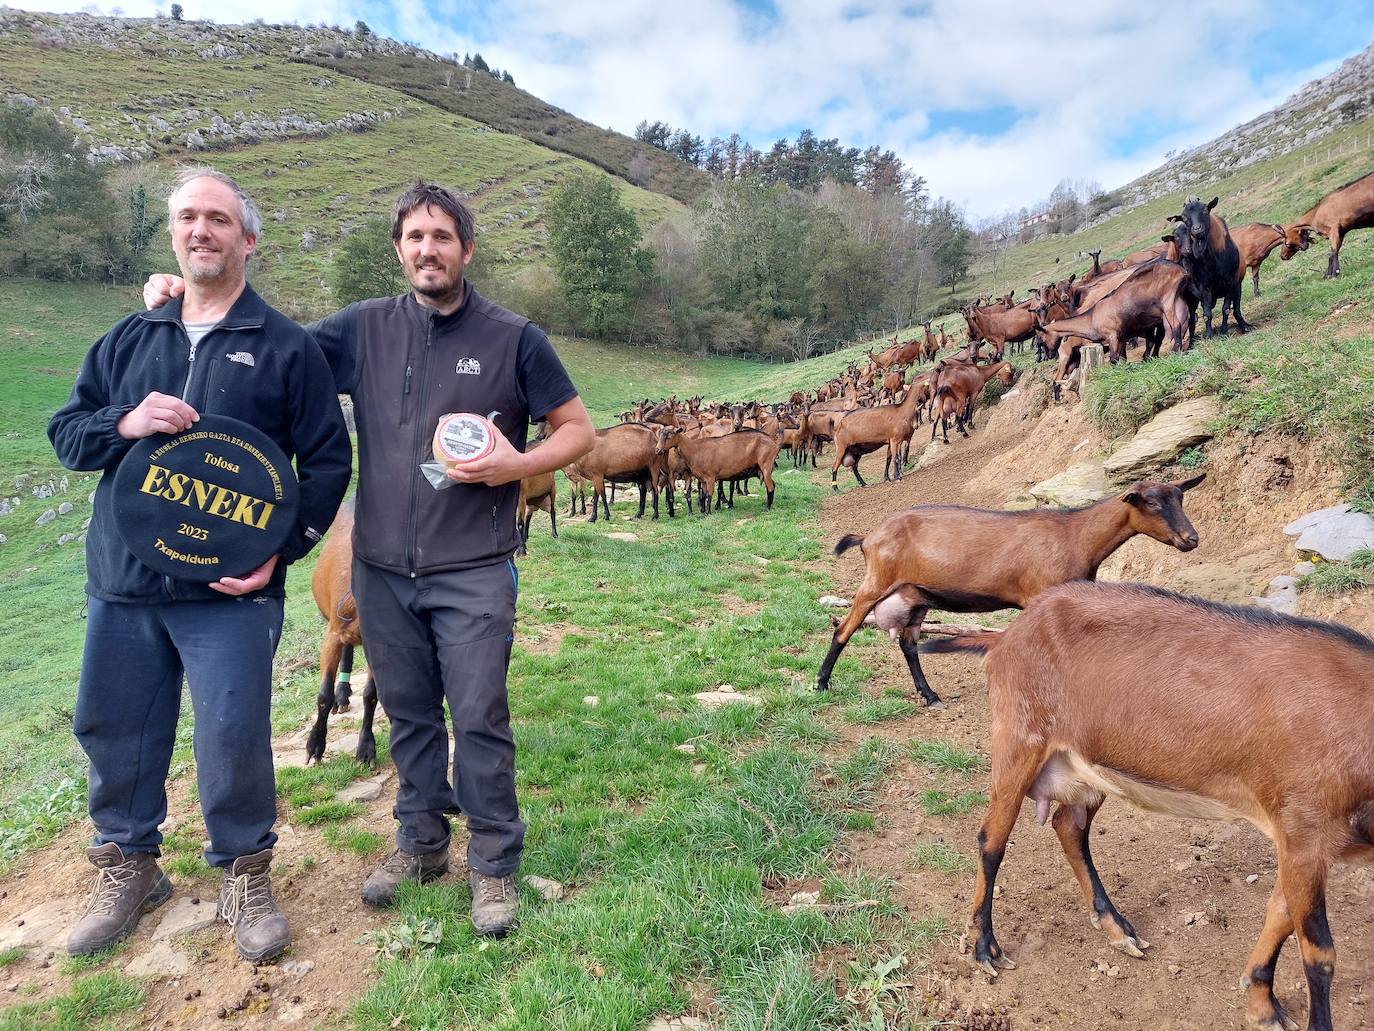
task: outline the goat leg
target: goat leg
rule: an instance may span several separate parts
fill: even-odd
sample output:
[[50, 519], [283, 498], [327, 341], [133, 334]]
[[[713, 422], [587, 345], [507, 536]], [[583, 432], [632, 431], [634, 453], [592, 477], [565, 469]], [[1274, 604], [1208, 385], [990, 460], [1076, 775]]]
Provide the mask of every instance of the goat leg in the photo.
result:
[[327, 723], [329, 715], [335, 710], [335, 676], [340, 664], [342, 644], [336, 631], [328, 631], [325, 636], [321, 649], [321, 684], [317, 697], [316, 718], [306, 742], [306, 762], [322, 763], [327, 739]]
[[363, 691], [363, 705], [362, 722], [359, 734], [359, 741], [355, 754], [356, 761], [364, 766], [375, 767], [377, 763], [377, 753], [374, 729], [374, 720], [378, 697], [374, 675], [369, 677]]
[[1279, 841], [1279, 877], [1298, 941], [1309, 990], [1309, 1016], [1308, 1031], [1333, 1031], [1330, 1001], [1330, 987], [1334, 975], [1336, 955], [1326, 913], [1324, 892], [1326, 871], [1325, 859], [1313, 852], [1311, 845], [1299, 844], [1283, 833]]
[[1247, 964], [1241, 984], [1246, 993], [1246, 1020], [1249, 1025], [1262, 1031], [1298, 1031], [1300, 1025], [1287, 1014], [1274, 995], [1273, 986], [1277, 962], [1283, 946], [1294, 929], [1280, 882], [1276, 881], [1267, 904], [1264, 924]]
[[1059, 804], [1053, 818], [1052, 824], [1086, 901], [1090, 907], [1092, 922], [1095, 928], [1105, 929], [1110, 944], [1119, 951], [1134, 958], [1144, 959], [1143, 949], [1150, 947], [1116, 908], [1107, 894], [1092, 860], [1089, 834], [1092, 821], [1101, 806], [1099, 802], [1088, 806]]
[[914, 686], [929, 709], [938, 710], [946, 708], [943, 701], [932, 689], [924, 674], [919, 658], [918, 644], [921, 624], [927, 609], [919, 608], [912, 611], [912, 623], [903, 630], [899, 637], [899, 645], [913, 679]]

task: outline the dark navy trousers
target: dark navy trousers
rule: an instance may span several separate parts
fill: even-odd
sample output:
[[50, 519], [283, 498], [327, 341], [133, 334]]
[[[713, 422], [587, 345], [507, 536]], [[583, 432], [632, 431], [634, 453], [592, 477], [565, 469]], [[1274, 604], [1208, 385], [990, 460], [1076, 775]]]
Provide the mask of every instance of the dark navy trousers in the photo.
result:
[[167, 815], [166, 781], [180, 712], [183, 675], [189, 688], [194, 715], [194, 747], [200, 803], [210, 842], [204, 858], [214, 867], [228, 867], [236, 858], [274, 846], [276, 807], [270, 720], [272, 662], [282, 629], [283, 599], [257, 596], [159, 604], [124, 604], [89, 598], [85, 645], [73, 729], [89, 760], [89, 807], [98, 845], [115, 841], [123, 851], [159, 854], [162, 836], [157, 828]]
[[[381, 704], [391, 723], [390, 754], [399, 774], [394, 814], [398, 821], [397, 846], [407, 854], [429, 854], [449, 847], [449, 813], [464, 813], [469, 833], [468, 865], [488, 876], [509, 876], [518, 868], [526, 828], [519, 818], [515, 786], [515, 745], [511, 727], [506, 681], [512, 645], [517, 585], [514, 563], [508, 561], [478, 568], [408, 577], [353, 560], [352, 586], [359, 612], [364, 649]], [[453, 783], [448, 776], [449, 737], [444, 711], [445, 700], [453, 721]]]

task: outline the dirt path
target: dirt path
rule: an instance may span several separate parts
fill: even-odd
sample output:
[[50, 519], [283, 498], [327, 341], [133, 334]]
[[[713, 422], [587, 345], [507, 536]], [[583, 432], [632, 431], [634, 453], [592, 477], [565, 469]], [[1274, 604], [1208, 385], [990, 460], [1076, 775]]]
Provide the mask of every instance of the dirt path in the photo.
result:
[[[130, 973], [154, 973], [138, 1015], [142, 1027], [176, 1029], [215, 1027], [312, 1028], [330, 1024], [357, 1000], [363, 987], [372, 981], [374, 952], [368, 935], [394, 922], [394, 916], [369, 909], [357, 898], [360, 885], [377, 860], [329, 844], [324, 833], [329, 824], [311, 827], [296, 821], [283, 801], [273, 864], [273, 892], [292, 923], [292, 948], [278, 964], [254, 966], [238, 959], [226, 925], [212, 922], [219, 881], [218, 871], [170, 874], [176, 886], [171, 900], [141, 920], [133, 935], [100, 969], [125, 971], [131, 964], [152, 963], [151, 969], [136, 966]], [[90, 824], [81, 820], [46, 847], [24, 858], [0, 885], [0, 936], [23, 935], [30, 955], [0, 971], [0, 1007], [46, 998], [68, 990], [73, 972], [65, 959], [65, 931], [85, 903], [93, 873], [84, 856]], [[198, 851], [205, 828], [187, 774], [171, 783], [166, 834], [190, 834]], [[359, 803], [363, 812], [347, 827], [384, 835], [388, 846], [394, 823], [390, 811], [395, 785], [389, 763], [378, 771], [377, 798]], [[356, 729], [356, 710], [332, 718], [330, 755], [351, 749], [349, 729]], [[303, 730], [274, 739], [279, 765], [303, 763]], [[160, 940], [157, 932], [179, 906], [189, 919], [204, 926]], [[367, 779], [358, 779], [349, 787], [361, 790]]]
[[[1087, 910], [1052, 829], [1035, 824], [1032, 806], [1025, 804], [998, 881], [1001, 891], [994, 912], [999, 939], [1020, 966], [991, 984], [959, 954], [957, 943], [971, 903], [982, 804], [959, 816], [928, 816], [920, 798], [928, 789], [988, 791], [987, 770], [965, 775], [934, 772], [904, 758], [882, 784], [874, 808], [878, 830], [850, 834], [851, 864], [896, 883], [896, 896], [913, 917], [945, 916], [955, 933], [927, 951], [928, 968], [916, 984], [929, 1012], [943, 1016], [955, 1027], [1114, 1029], [1240, 1029], [1245, 1023], [1239, 978], [1260, 926], [1277, 867], [1270, 842], [1247, 824], [1196, 822], [1144, 814], [1120, 803], [1108, 804], [1094, 823], [1093, 849], [1100, 873], [1116, 904], [1152, 945], [1147, 960], [1132, 960], [1113, 950], [1089, 923]], [[1003, 505], [991, 488], [966, 492], [964, 485], [989, 462], [1022, 442], [1017, 431], [954, 443], [950, 457], [895, 484], [881, 484], [835, 498], [824, 506], [821, 521], [832, 540], [846, 532], [866, 532], [897, 508], [932, 502]], [[871, 736], [905, 747], [915, 740], [939, 739], [985, 755], [989, 729], [985, 688], [978, 661], [964, 656], [929, 656], [922, 664], [949, 708], [865, 727], [845, 726], [836, 750], [847, 753]], [[1341, 1030], [1374, 1027], [1374, 871], [1345, 866], [1334, 871], [1326, 900], [1339, 955], [1332, 1000], [1335, 1024]], [[1293, 1017], [1306, 1026], [1306, 985], [1295, 941], [1289, 940], [1278, 969], [1275, 990]], [[911, 679], [895, 646], [878, 659], [878, 673], [863, 689], [875, 696], [892, 687], [911, 692]], [[918, 844], [948, 845], [963, 857], [963, 871], [950, 875], [917, 866], [912, 857]], [[837, 593], [848, 596], [863, 575], [858, 551], [829, 561]], [[1194, 516], [1200, 535], [1222, 529]], [[988, 1015], [971, 1022], [965, 1014], [975, 1008]]]

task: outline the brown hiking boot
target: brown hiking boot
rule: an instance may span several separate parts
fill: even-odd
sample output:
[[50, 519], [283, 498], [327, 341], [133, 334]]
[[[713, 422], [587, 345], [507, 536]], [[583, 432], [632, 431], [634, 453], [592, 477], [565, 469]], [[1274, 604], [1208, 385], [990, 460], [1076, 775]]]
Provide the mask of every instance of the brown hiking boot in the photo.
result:
[[364, 902], [375, 907], [386, 907], [392, 904], [398, 886], [405, 881], [414, 881], [422, 884], [434, 881], [449, 870], [449, 850], [445, 848], [433, 853], [413, 855], [397, 849], [387, 856], [365, 881], [361, 894]]
[[237, 950], [244, 959], [254, 963], [268, 961], [280, 955], [290, 943], [290, 932], [287, 918], [273, 898], [269, 871], [273, 850], [268, 849], [252, 854], [239, 857], [225, 873], [218, 900], [217, 914], [233, 928]]
[[470, 872], [470, 882], [473, 896], [471, 918], [475, 932], [481, 937], [502, 938], [509, 932], [514, 924], [519, 901], [517, 887], [513, 876], [500, 877], [484, 875], [473, 868]]
[[150, 911], [164, 902], [172, 894], [172, 884], [159, 867], [154, 855], [142, 852], [125, 855], [118, 844], [112, 842], [86, 850], [88, 858], [99, 870], [86, 910], [69, 931], [67, 948], [70, 955], [88, 955], [108, 949], [129, 935], [144, 912]]

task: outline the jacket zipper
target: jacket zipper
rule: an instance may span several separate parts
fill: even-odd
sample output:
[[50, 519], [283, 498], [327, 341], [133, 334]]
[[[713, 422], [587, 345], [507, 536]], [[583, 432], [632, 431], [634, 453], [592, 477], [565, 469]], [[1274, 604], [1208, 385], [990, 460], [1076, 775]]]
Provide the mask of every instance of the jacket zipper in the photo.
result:
[[[414, 441], [412, 451], [412, 460], [418, 460], [423, 442], [423, 417], [426, 410], [430, 375], [430, 359], [434, 330], [434, 321], [432, 313], [426, 313], [426, 340], [421, 369], [419, 406], [415, 421]], [[412, 470], [410, 478], [410, 493], [408, 511], [408, 532], [406, 546], [406, 559], [410, 577], [416, 579], [415, 555], [417, 540], [419, 475], [418, 470]], [[407, 392], [409, 387], [412, 368], [407, 366]]]
[[408, 364], [405, 371], [403, 397], [401, 409], [401, 413], [399, 425], [404, 426], [409, 408], [409, 395], [411, 394], [413, 373], [413, 366]]

